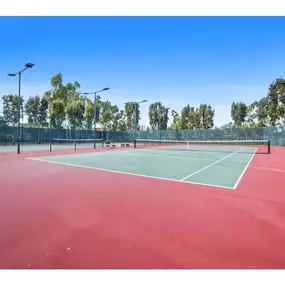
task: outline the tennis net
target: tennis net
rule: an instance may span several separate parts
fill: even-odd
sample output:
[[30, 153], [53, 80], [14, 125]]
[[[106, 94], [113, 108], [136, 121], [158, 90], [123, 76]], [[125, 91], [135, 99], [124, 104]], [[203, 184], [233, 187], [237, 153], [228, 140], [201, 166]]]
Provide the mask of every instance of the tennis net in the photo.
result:
[[216, 141], [188, 141], [166, 140], [137, 139], [136, 139], [134, 143], [134, 148], [141, 149], [165, 150], [178, 151], [186, 151], [209, 152], [227, 152], [231, 153], [234, 152], [243, 153], [270, 154], [271, 149], [270, 144], [270, 140], [236, 140], [222, 141], [224, 140]]
[[78, 148], [76, 147], [83, 148], [90, 148], [94, 147], [94, 143], [96, 142], [96, 146], [103, 146], [103, 139], [95, 139], [97, 140], [91, 139], [71, 139], [57, 138], [53, 138], [52, 141], [52, 146], [55, 148]]

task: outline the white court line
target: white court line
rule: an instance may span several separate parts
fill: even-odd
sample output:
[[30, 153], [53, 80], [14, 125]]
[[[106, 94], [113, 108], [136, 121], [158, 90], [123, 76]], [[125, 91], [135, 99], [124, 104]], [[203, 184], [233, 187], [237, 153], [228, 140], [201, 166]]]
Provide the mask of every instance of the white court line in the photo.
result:
[[244, 149], [246, 148], [244, 147], [220, 159], [204, 167], [193, 173], [192, 173], [185, 177], [180, 180], [180, 181], [184, 181], [189, 178], [205, 170], [222, 161], [230, 157], [243, 150]]
[[167, 178], [165, 178], [140, 174], [126, 172], [101, 168], [89, 166], [75, 164], [60, 162], [46, 160], [39, 158], [35, 158], [31, 157], [33, 158], [28, 158], [26, 159], [37, 161], [62, 165], [74, 167], [78, 167], [88, 169], [98, 170], [101, 171], [126, 175], [141, 177], [159, 180], [163, 180], [175, 182], [180, 183], [184, 183], [197, 185], [213, 187], [216, 188], [220, 188], [229, 190], [233, 190], [233, 188], [225, 186], [216, 185], [212, 184], [201, 183], [197, 182], [183, 181]]
[[234, 191], [235, 190], [240, 182], [246, 171], [254, 156], [256, 154], [257, 148], [256, 148], [254, 152], [248, 162], [241, 174], [240, 176], [233, 187]]

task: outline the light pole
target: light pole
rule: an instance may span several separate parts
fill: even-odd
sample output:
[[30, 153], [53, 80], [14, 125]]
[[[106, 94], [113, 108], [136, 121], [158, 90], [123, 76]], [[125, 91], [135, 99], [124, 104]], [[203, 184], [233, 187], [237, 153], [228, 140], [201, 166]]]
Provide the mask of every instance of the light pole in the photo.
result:
[[17, 151], [19, 155], [20, 153], [20, 117], [21, 95], [21, 76], [24, 71], [28, 69], [33, 67], [35, 65], [32, 63], [27, 63], [26, 65], [25, 63], [25, 68], [15, 73], [9, 73], [8, 76], [12, 76], [13, 77], [18, 75], [19, 79], [18, 88], [18, 142]]
[[94, 95], [94, 149], [96, 149], [96, 98], [98, 93], [109, 90], [111, 88], [106, 87], [101, 90], [93, 92], [86, 92], [82, 94], [87, 95], [95, 94]]

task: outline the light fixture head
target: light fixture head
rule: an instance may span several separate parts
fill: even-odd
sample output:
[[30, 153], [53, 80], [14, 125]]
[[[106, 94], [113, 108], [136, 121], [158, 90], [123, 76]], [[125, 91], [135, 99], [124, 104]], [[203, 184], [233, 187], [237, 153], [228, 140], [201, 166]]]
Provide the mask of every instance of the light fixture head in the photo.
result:
[[28, 63], [24, 65], [28, 68], [32, 68], [35, 64], [32, 63]]

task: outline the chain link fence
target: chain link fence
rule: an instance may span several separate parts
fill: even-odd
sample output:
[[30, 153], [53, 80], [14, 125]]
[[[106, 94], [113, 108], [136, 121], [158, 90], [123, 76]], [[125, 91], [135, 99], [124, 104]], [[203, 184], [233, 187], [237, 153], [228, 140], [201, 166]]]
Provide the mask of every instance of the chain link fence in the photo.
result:
[[[96, 139], [111, 140], [117, 142], [132, 142], [134, 138], [141, 139], [170, 140], [187, 140], [191, 141], [212, 140], [270, 140], [272, 145], [285, 146], [285, 127], [272, 127], [270, 128], [223, 128], [192, 130], [149, 130], [133, 132], [134, 131], [96, 131]], [[94, 130], [88, 130], [57, 129], [41, 128], [31, 128], [21, 127], [21, 144], [41, 144], [50, 143], [52, 139], [94, 139]], [[0, 145], [16, 144], [18, 135], [18, 127], [0, 127]]]

